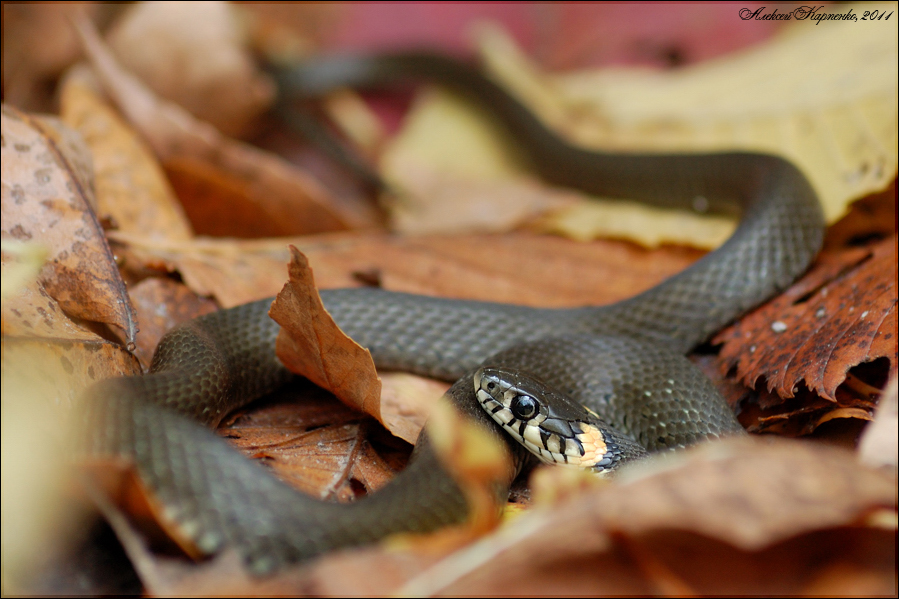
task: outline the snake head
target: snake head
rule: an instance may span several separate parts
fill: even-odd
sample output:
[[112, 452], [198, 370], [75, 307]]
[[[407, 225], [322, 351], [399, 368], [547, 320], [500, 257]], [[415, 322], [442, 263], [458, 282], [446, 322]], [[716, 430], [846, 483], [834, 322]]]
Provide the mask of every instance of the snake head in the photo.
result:
[[568, 396], [554, 389], [537, 379], [513, 369], [498, 367], [483, 367], [474, 374], [475, 391], [480, 405], [505, 431], [545, 463], [571, 465], [591, 469], [598, 474], [605, 474], [617, 467], [622, 457], [616, 443], [611, 442], [610, 427], [595, 414]]

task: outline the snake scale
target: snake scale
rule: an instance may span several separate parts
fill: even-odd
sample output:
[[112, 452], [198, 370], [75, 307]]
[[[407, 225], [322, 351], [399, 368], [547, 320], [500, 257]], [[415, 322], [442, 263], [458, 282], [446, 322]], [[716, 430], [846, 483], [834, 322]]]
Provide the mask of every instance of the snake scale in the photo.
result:
[[[788, 161], [771, 155], [740, 152], [695, 154], [607, 154], [576, 148], [546, 129], [530, 112], [475, 69], [436, 55], [409, 54], [393, 56], [332, 58], [280, 72], [283, 93], [320, 93], [339, 85], [368, 86], [428, 78], [461, 91], [492, 112], [528, 154], [536, 170], [546, 181], [612, 197], [626, 197], [655, 204], [688, 207], [701, 203], [716, 211], [740, 210], [743, 218], [731, 239], [677, 275], [633, 298], [608, 306], [550, 309], [425, 297], [368, 288], [321, 291], [322, 300], [340, 328], [370, 350], [378, 368], [402, 370], [456, 382], [448, 393], [458, 410], [505, 438], [474, 399], [473, 371], [483, 363], [527, 371], [584, 403], [653, 451], [742, 430], [711, 384], [682, 356], [734, 318], [783, 289], [807, 268], [821, 247], [824, 225], [816, 194], [802, 173]], [[162, 519], [177, 525], [178, 534], [205, 556], [233, 546], [253, 571], [261, 574], [342, 547], [367, 544], [394, 532], [430, 530], [463, 520], [468, 509], [459, 487], [440, 464], [423, 433], [408, 467], [382, 490], [351, 504], [330, 504], [302, 495], [243, 457], [203, 425], [215, 427], [228, 412], [280, 386], [291, 377], [274, 356], [278, 326], [267, 317], [270, 299], [214, 313], [177, 327], [161, 340], [148, 375], [103, 381], [89, 391], [86, 411], [89, 452], [132, 459], [143, 484], [152, 491]], [[516, 443], [508, 442], [519, 465], [526, 459], [525, 451]]]

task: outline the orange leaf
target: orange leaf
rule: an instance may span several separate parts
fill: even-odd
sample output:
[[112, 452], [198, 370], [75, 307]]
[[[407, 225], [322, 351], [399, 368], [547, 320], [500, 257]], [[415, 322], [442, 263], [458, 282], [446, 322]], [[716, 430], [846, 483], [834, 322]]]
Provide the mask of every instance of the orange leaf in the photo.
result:
[[134, 127], [143, 134], [165, 166], [171, 161], [182, 159], [198, 160], [220, 173], [226, 181], [240, 180], [247, 200], [256, 205], [259, 212], [267, 217], [280, 235], [321, 232], [371, 225], [360, 213], [345, 206], [308, 174], [275, 155], [226, 137], [208, 123], [195, 118], [178, 105], [160, 99], [140, 81], [120, 66], [89, 23], [80, 21], [79, 30], [85, 49], [104, 87]]
[[279, 358], [289, 370], [305, 377], [321, 387], [332, 392], [345, 403], [380, 420], [380, 381], [370, 354], [341, 331], [322, 304], [315, 287], [313, 276], [305, 256], [291, 245], [291, 261], [288, 268], [289, 279], [273, 304], [270, 314], [282, 327], [277, 340], [276, 351]]
[[835, 401], [835, 392], [852, 366], [886, 356], [895, 370], [897, 366], [896, 311], [897, 296], [895, 275], [897, 267], [896, 236], [892, 236], [868, 248], [849, 248], [821, 255], [809, 274], [779, 297], [758, 309], [718, 335], [713, 343], [724, 343], [720, 356], [726, 369], [737, 367], [737, 376], [751, 388], [761, 376], [767, 380], [767, 388], [783, 397], [792, 397], [801, 381], [824, 398]]

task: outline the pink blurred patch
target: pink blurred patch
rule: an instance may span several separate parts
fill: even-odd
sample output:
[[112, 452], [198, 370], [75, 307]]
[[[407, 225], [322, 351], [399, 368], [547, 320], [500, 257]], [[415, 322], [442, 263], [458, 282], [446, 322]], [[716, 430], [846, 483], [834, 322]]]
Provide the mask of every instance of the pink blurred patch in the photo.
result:
[[[709, 59], [763, 41], [775, 32], [779, 24], [771, 21], [744, 21], [739, 16], [740, 8], [757, 8], [761, 3], [692, 4], [668, 3], [404, 3], [357, 3], [341, 5], [342, 15], [326, 41], [327, 50], [364, 52], [409, 49], [428, 49], [452, 54], [463, 58], [473, 55], [470, 27], [479, 20], [490, 20], [501, 24], [527, 53], [546, 69], [556, 71], [608, 65], [640, 65], [667, 68]], [[409, 94], [370, 96], [370, 103], [389, 131], [396, 131], [408, 106]]]
[[471, 55], [470, 26], [478, 20], [490, 20], [501, 24], [532, 57], [552, 71], [613, 64], [638, 64], [664, 67], [708, 59], [764, 40], [776, 30], [778, 23], [769, 21], [743, 21], [738, 14], [740, 8], [757, 8], [761, 3], [646, 4], [634, 3], [462, 3], [360, 3], [343, 5], [344, 11], [326, 45], [333, 50], [362, 51], [428, 48], [462, 56]]

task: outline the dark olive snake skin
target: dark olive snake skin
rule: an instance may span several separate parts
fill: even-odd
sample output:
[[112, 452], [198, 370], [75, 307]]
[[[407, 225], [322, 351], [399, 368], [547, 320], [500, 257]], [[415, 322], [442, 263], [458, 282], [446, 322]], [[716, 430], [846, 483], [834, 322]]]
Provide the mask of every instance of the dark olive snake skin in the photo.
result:
[[[530, 153], [536, 170], [551, 183], [659, 204], [689, 206], [699, 200], [717, 211], [736, 205], [744, 214], [737, 230], [724, 245], [669, 280], [633, 298], [609, 306], [566, 309], [543, 309], [481, 302], [441, 299], [370, 289], [325, 290], [321, 294], [326, 307], [343, 330], [371, 352], [379, 368], [402, 370], [458, 382], [448, 392], [458, 409], [503, 436], [473, 398], [472, 370], [484, 363], [524, 369], [589, 406], [651, 450], [681, 447], [696, 441], [742, 431], [714, 387], [683, 355], [742, 313], [785, 288], [806, 269], [820, 248], [824, 225], [816, 195], [802, 173], [788, 161], [773, 156], [748, 153], [669, 155], [603, 154], [572, 147], [545, 129], [526, 109], [472, 69], [436, 55], [332, 59], [282, 72], [282, 89], [324, 91], [340, 84], [369, 85], [405, 77], [428, 77], [462, 90], [490, 109]], [[291, 377], [274, 356], [278, 327], [267, 315], [270, 299], [207, 315], [178, 327], [163, 338], [147, 376], [107, 380], [90, 389], [87, 403], [90, 452], [130, 457], [169, 521], [204, 554], [214, 554], [228, 545], [236, 549], [254, 572], [263, 573], [343, 547], [367, 544], [395, 532], [431, 530], [462, 520], [468, 510], [460, 490], [438, 462], [426, 440], [420, 440], [410, 465], [384, 489], [356, 503], [341, 505], [320, 502], [295, 491], [229, 447], [226, 442], [196, 422], [215, 427], [228, 412], [280, 386]], [[524, 449], [510, 445], [519, 463], [525, 461]]]

